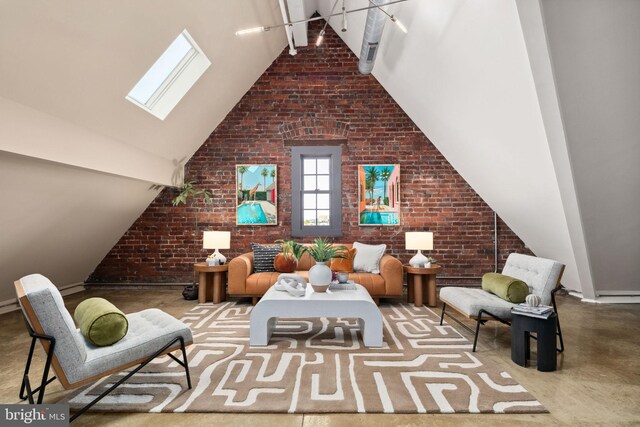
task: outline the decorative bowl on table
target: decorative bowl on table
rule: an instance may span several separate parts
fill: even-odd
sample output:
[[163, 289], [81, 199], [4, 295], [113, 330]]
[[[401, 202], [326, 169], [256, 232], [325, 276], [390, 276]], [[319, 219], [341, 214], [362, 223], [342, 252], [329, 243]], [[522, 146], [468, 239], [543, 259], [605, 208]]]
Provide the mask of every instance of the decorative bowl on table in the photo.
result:
[[310, 284], [313, 290], [318, 293], [322, 293], [326, 292], [329, 287], [329, 284]]
[[345, 272], [337, 272], [337, 281], [342, 284], [347, 283], [349, 278], [349, 273]]

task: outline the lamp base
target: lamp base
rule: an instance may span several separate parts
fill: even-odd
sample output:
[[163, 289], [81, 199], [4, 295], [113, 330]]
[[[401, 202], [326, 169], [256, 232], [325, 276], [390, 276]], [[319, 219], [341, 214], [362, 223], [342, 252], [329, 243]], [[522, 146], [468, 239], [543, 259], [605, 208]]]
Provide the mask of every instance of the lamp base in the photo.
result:
[[425, 267], [425, 263], [427, 266], [427, 268], [430, 267], [430, 263], [428, 258], [424, 255], [422, 254], [421, 250], [418, 250], [416, 254], [409, 262], [410, 266], [418, 268], [423, 267]]
[[209, 266], [213, 266], [224, 265], [226, 262], [226, 257], [220, 253], [218, 249], [216, 249], [214, 253], [210, 256], [208, 257], [206, 261], [208, 265]]

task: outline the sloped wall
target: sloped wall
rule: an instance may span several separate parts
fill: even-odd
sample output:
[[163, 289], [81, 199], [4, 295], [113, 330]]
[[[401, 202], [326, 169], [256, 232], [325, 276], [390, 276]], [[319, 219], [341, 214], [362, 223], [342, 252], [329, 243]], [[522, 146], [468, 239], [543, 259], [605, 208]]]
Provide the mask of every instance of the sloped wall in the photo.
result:
[[[477, 276], [493, 269], [493, 212], [454, 169], [372, 76], [360, 76], [357, 71], [357, 59], [332, 30], [328, 30], [323, 47], [300, 48], [297, 57], [289, 56], [286, 49], [249, 91], [211, 135], [186, 166], [186, 178], [212, 190], [215, 196], [212, 206], [197, 202], [185, 207], [172, 207], [170, 201], [175, 194], [170, 190], [163, 191], [127, 232], [91, 276], [90, 281], [96, 283], [187, 282], [193, 279], [191, 263], [207, 256], [201, 245], [201, 229], [232, 230], [232, 248], [225, 253], [234, 256], [250, 250], [250, 242], [269, 242], [290, 236], [290, 146], [307, 144], [343, 144], [343, 237], [337, 240], [346, 242], [387, 243], [389, 252], [407, 262], [412, 255], [404, 249], [404, 231], [430, 230], [435, 233], [435, 256], [445, 267], [444, 276]], [[401, 227], [358, 227], [357, 222], [357, 165], [399, 163], [401, 167]], [[235, 185], [235, 164], [268, 163], [278, 165], [278, 226], [236, 226], [234, 201]], [[510, 251], [528, 251], [518, 237], [500, 221], [499, 232], [501, 266]], [[319, 31], [320, 22], [309, 25], [312, 31]]]
[[[537, 256], [554, 259], [566, 264], [562, 284], [570, 290], [588, 292], [592, 288], [587, 265], [581, 264], [570, 231], [581, 227], [565, 208], [563, 196], [557, 176], [559, 172], [546, 131], [532, 69], [534, 63], [527, 50], [517, 2], [498, 0], [473, 1], [467, 0], [420, 0], [389, 6], [389, 12], [397, 16], [409, 30], [407, 35], [388, 21], [381, 41], [373, 74], [393, 98], [470, 185], [500, 216]], [[350, 14], [348, 31], [338, 33], [353, 52], [360, 54], [366, 14]], [[367, 0], [351, 0], [350, 7], [362, 7], [368, 4]], [[318, 5], [321, 13], [327, 13], [330, 5], [321, 1]], [[341, 24], [338, 16], [329, 23], [338, 29]], [[572, 179], [571, 171], [561, 166], [560, 172]], [[524, 0], [528, 5], [535, 5], [539, 2]]]
[[582, 217], [582, 227], [597, 296], [608, 295], [639, 295], [640, 257], [640, 167], [640, 120], [640, 49], [640, 2], [635, 1], [565, 0], [560, 2], [543, 0], [541, 4], [550, 54], [553, 66], [568, 149], [570, 154], [577, 199]]

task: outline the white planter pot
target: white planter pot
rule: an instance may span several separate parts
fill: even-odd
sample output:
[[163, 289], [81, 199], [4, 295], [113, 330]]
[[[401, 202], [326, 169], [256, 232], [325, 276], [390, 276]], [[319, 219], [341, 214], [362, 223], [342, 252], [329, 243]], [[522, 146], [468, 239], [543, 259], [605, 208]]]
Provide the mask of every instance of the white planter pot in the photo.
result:
[[309, 283], [316, 285], [325, 285], [330, 283], [332, 279], [332, 273], [330, 268], [326, 265], [322, 263], [319, 263], [311, 267], [309, 271]]

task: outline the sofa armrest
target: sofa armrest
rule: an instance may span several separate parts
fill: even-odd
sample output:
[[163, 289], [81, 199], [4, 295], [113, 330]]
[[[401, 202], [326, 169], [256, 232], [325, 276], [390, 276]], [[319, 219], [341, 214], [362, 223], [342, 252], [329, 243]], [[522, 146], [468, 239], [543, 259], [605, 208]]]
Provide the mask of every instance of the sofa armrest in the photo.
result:
[[228, 271], [228, 293], [232, 295], [241, 295], [246, 293], [246, 279], [252, 274], [253, 270], [254, 257], [253, 252], [249, 252], [234, 258], [230, 261]]
[[402, 295], [403, 289], [403, 265], [398, 259], [390, 255], [385, 254], [380, 261], [380, 274], [385, 280], [386, 295], [391, 295], [398, 296]]

